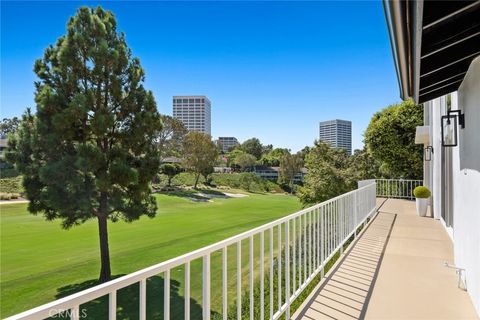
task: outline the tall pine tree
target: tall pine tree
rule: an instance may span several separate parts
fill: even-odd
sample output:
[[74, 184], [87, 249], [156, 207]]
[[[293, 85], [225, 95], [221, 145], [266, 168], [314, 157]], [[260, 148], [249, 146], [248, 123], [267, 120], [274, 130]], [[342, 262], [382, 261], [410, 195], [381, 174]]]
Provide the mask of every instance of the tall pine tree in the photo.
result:
[[29, 211], [34, 214], [42, 213], [47, 220], [61, 219], [63, 227], [67, 229], [91, 219], [96, 219], [98, 224], [101, 260], [100, 282], [108, 281], [111, 277], [108, 239], [107, 222], [122, 219], [128, 222], [136, 220], [143, 214], [153, 218], [156, 213], [156, 202], [151, 194], [150, 181], [158, 171], [159, 158], [154, 138], [161, 128], [161, 121], [153, 95], [143, 87], [145, 75], [138, 58], [133, 57], [126, 43], [124, 33], [117, 33], [117, 23], [113, 14], [99, 7], [95, 9], [83, 7], [68, 22], [67, 33], [46, 49], [43, 58], [35, 62], [34, 70], [40, 80], [35, 82], [37, 111], [35, 116], [27, 113], [16, 137], [11, 142], [10, 157], [24, 176], [25, 193], [30, 201]]

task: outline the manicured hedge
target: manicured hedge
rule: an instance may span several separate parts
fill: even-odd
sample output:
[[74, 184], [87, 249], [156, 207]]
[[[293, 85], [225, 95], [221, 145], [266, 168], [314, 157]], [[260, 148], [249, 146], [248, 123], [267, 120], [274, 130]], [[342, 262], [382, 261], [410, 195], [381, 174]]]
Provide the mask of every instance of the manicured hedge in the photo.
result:
[[15, 176], [17, 177], [8, 178], [4, 178], [0, 179], [0, 192], [3, 193], [23, 193], [22, 181], [22, 177], [20, 176]]

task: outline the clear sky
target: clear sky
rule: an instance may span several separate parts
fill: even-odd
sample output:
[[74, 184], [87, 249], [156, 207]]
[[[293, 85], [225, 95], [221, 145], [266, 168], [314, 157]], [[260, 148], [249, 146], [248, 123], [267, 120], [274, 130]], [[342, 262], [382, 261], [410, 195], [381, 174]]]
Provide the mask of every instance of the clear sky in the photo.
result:
[[9, 2], [1, 1], [1, 117], [20, 116], [27, 106], [34, 107], [33, 97], [35, 76], [32, 70], [35, 59], [41, 57], [44, 49], [65, 32], [67, 19], [83, 4], [94, 6], [99, 4], [115, 13], [119, 31], [125, 32], [128, 44], [139, 58], [146, 72], [146, 88], [154, 92], [160, 113], [172, 115], [171, 99], [173, 95], [207, 95], [212, 102], [212, 136], [235, 136], [241, 141], [256, 136], [265, 144], [298, 150], [318, 138], [319, 121], [339, 118], [353, 121], [353, 148], [363, 147], [362, 135], [373, 113], [388, 105], [400, 101], [381, 1], [283, 2], [86, 2]]

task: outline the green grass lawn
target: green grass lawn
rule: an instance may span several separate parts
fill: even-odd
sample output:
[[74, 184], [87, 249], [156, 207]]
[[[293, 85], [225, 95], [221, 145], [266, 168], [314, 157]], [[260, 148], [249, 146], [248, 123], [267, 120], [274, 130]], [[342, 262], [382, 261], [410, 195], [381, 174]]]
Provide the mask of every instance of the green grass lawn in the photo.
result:
[[[68, 230], [62, 230], [59, 221], [47, 222], [40, 216], [29, 215], [24, 204], [0, 205], [1, 218], [1, 316], [5, 317], [31, 308], [85, 288], [94, 284], [99, 272], [99, 254], [97, 224], [94, 220]], [[109, 224], [109, 236], [112, 270], [112, 275], [123, 275], [196, 249], [268, 222], [300, 209], [300, 204], [295, 197], [279, 195], [251, 194], [244, 198], [216, 199], [212, 202], [200, 203], [172, 195], [157, 195], [159, 209], [156, 217], [152, 219], [145, 217], [131, 224], [120, 222]], [[201, 261], [196, 261], [192, 266], [192, 314], [198, 313], [201, 303]], [[182, 296], [183, 268], [172, 269], [172, 310], [180, 312], [183, 307]], [[119, 307], [124, 303], [123, 312], [119, 309], [119, 318], [135, 319], [137, 302], [131, 298], [131, 292], [123, 295], [119, 292]], [[220, 255], [215, 253], [212, 257], [212, 290], [217, 290], [220, 279]], [[152, 277], [148, 282], [147, 298], [158, 298], [155, 292], [161, 293], [160, 289], [163, 285], [161, 277]], [[148, 310], [149, 318], [161, 318], [161, 307]], [[216, 310], [220, 303], [218, 296], [212, 293], [212, 308]], [[234, 279], [234, 259], [229, 260], [229, 272]], [[243, 250], [244, 264], [246, 268], [248, 250]], [[235, 256], [235, 247], [229, 247], [228, 255]], [[124, 290], [137, 293], [136, 286]], [[228, 283], [233, 291], [234, 280]], [[230, 304], [234, 300], [233, 293], [229, 299]], [[245, 240], [241, 247], [248, 248]], [[105, 316], [102, 312], [95, 319]]]

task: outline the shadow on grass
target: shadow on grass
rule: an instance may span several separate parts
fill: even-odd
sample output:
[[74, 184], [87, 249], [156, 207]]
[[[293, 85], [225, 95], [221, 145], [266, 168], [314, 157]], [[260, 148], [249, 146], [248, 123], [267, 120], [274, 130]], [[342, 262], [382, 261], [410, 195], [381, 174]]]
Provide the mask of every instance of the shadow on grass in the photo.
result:
[[[154, 276], [147, 279], [146, 312], [146, 319], [164, 319], [164, 279], [160, 276]], [[117, 309], [116, 311], [117, 319], [128, 319], [130, 320], [139, 319], [139, 302], [140, 296], [139, 292], [140, 288], [139, 283], [136, 283], [117, 291]], [[80, 319], [93, 319], [97, 320], [108, 319], [109, 312], [108, 305], [109, 299], [107, 295], [91, 301], [80, 306]], [[184, 297], [179, 294], [180, 284], [177, 280], [170, 280], [170, 319], [184, 319], [184, 311], [185, 301]], [[57, 289], [58, 292], [55, 298], [59, 299], [92, 287], [98, 284], [98, 280], [88, 280], [84, 282], [65, 286]], [[190, 311], [191, 319], [202, 319], [202, 307], [195, 299], [190, 299]], [[49, 319], [70, 319], [69, 314], [63, 313]], [[212, 318], [218, 317], [217, 312], [212, 312]], [[117, 278], [124, 275], [117, 275], [112, 278]]]

